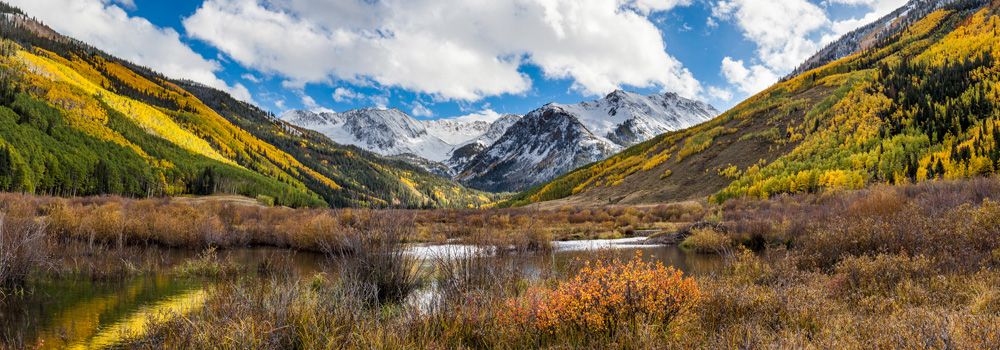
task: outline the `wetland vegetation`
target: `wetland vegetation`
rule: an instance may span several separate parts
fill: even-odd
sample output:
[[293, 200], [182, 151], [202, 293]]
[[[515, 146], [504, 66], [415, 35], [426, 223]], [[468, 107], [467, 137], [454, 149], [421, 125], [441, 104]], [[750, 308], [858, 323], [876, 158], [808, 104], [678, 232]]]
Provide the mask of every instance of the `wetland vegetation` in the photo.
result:
[[[0, 195], [3, 241], [2, 343], [4, 348], [275, 348], [764, 348], [877, 348], [920, 347], [997, 348], [1000, 340], [1000, 179], [984, 178], [806, 194], [728, 201], [722, 205], [687, 203], [642, 207], [452, 210], [328, 210], [292, 209], [211, 201], [145, 200], [105, 197], [68, 199], [10, 194]], [[628, 244], [588, 250], [582, 239], [619, 238], [637, 234], [674, 237], [679, 246], [643, 246], [643, 238], [612, 240]]]

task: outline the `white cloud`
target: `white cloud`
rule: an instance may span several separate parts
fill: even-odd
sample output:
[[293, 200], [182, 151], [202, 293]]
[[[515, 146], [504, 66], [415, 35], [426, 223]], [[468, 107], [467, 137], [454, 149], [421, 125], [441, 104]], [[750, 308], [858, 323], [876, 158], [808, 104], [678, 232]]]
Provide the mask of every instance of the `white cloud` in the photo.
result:
[[252, 74], [248, 73], [241, 75], [241, 77], [246, 80], [250, 81], [254, 83], [259, 83], [262, 81], [261, 80]]
[[301, 95], [301, 100], [304, 106], [309, 109], [316, 109], [320, 107], [316, 101], [311, 97], [307, 95]]
[[383, 95], [371, 95], [373, 96], [368, 96], [369, 101], [373, 103], [375, 107], [380, 108], [387, 108], [389, 103], [389, 96]]
[[709, 97], [726, 102], [731, 101], [733, 97], [733, 93], [729, 90], [713, 86], [709, 86], [707, 89], [707, 93]]
[[332, 95], [332, 97], [335, 101], [340, 103], [347, 102], [364, 97], [362, 94], [357, 93], [350, 89], [342, 87], [337, 87]]
[[853, 18], [836, 21], [831, 20], [824, 9], [806, 0], [724, 0], [713, 3], [712, 14], [706, 25], [710, 28], [716, 25], [715, 19], [734, 22], [746, 39], [756, 44], [755, 57], [748, 66], [742, 61], [726, 57], [721, 63], [721, 74], [740, 91], [751, 94], [761, 91], [777, 81], [779, 77], [790, 72], [822, 47], [850, 31], [878, 19], [905, 4], [907, 0], [829, 0], [820, 4], [827, 6], [833, 3], [865, 7], [870, 10], [861, 18]]
[[778, 81], [779, 77], [769, 69], [760, 65], [754, 65], [747, 69], [742, 60], [734, 60], [730, 57], [725, 57], [722, 62], [721, 71], [724, 77], [740, 91], [749, 94], [753, 94], [761, 91]]
[[434, 112], [429, 109], [419, 102], [414, 102], [414, 104], [411, 115], [418, 117], [432, 117], [435, 115]]
[[635, 9], [641, 13], [647, 15], [652, 12], [663, 11], [669, 10], [678, 6], [686, 6], [691, 4], [691, 0], [634, 0], [632, 1], [624, 1], [625, 5]]
[[462, 116], [451, 118], [458, 121], [466, 122], [483, 121], [491, 123], [495, 121], [501, 117], [502, 115], [487, 107], [481, 111]]
[[288, 86], [343, 81], [353, 84], [375, 83], [384, 87], [397, 87], [431, 95], [435, 101], [450, 100], [475, 101], [487, 96], [527, 93], [531, 88], [532, 80], [518, 69], [526, 64], [537, 65], [549, 79], [572, 79], [574, 88], [588, 95], [603, 94], [626, 85], [636, 87], [657, 87], [691, 97], [700, 92], [701, 85], [683, 65], [667, 53], [661, 34], [645, 15], [689, 4], [690, 0], [498, 0], [491, 1], [437, 0], [334, 1], [292, 0], [281, 2], [258, 0], [208, 0], [183, 23], [188, 34], [217, 48], [244, 66], [286, 77]]
[[818, 43], [809, 39], [812, 34], [829, 26], [830, 22], [825, 12], [819, 7], [805, 0], [772, 0], [765, 2], [756, 0], [719, 1], [713, 9], [713, 15], [719, 18], [735, 21], [745, 37], [757, 45], [757, 57], [770, 69], [778, 71], [789, 71], [820, 49]]
[[134, 0], [110, 0], [110, 2], [114, 3], [118, 3], [130, 9], [135, 9], [136, 7]]
[[[309, 110], [316, 113], [321, 113], [325, 112], [330, 113], [335, 113], [335, 111], [331, 109], [320, 106], [312, 97], [303, 94], [301, 97], [301, 101], [304, 106]], [[282, 103], [278, 107], [283, 109], [283, 101], [278, 101]]]
[[839, 21], [834, 21], [831, 26], [831, 32], [823, 37], [823, 44], [829, 43], [843, 35], [859, 27], [875, 21], [904, 5], [908, 0], [830, 0], [831, 3], [837, 3], [856, 6], [864, 6], [872, 10], [860, 18], [852, 18]]
[[11, 0], [11, 4], [36, 17], [60, 33], [86, 42], [111, 54], [138, 64], [149, 67], [172, 78], [187, 79], [229, 92], [236, 98], [249, 102], [253, 102], [252, 96], [246, 88], [241, 85], [230, 86], [214, 74], [222, 68], [218, 62], [206, 59], [181, 42], [179, 34], [173, 28], [161, 28], [140, 17], [130, 17], [118, 4], [135, 7], [133, 0]]

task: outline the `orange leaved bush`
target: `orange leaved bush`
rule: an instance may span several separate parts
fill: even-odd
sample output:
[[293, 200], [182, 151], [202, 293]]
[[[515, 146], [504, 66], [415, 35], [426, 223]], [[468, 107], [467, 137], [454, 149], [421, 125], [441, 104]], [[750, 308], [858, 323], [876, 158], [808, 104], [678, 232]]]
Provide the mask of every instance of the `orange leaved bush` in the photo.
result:
[[505, 318], [510, 323], [550, 335], [563, 332], [577, 332], [613, 334], [626, 329], [636, 330], [638, 325], [667, 325], [690, 312], [701, 296], [693, 277], [684, 278], [681, 272], [671, 267], [666, 267], [660, 262], [642, 262], [641, 253], [626, 263], [616, 258], [609, 263], [598, 261], [593, 266], [589, 263], [571, 280], [561, 283], [555, 290], [532, 289], [523, 297], [511, 302]]

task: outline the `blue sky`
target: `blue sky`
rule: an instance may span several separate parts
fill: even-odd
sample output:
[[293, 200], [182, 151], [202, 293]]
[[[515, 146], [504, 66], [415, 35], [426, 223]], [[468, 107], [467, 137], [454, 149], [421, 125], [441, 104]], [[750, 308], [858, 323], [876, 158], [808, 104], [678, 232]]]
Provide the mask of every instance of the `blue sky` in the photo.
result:
[[342, 111], [370, 106], [396, 107], [422, 119], [460, 117], [491, 119], [502, 113], [525, 113], [549, 102], [572, 103], [598, 98], [617, 87], [646, 94], [670, 91], [707, 101], [724, 110], [775, 82], [827, 42], [902, 5], [905, 0], [740, 0], [718, 1], [678, 0], [108, 0], [15, 0], [11, 2], [60, 32], [176, 78], [191, 79], [232, 93], [279, 115], [290, 109]]

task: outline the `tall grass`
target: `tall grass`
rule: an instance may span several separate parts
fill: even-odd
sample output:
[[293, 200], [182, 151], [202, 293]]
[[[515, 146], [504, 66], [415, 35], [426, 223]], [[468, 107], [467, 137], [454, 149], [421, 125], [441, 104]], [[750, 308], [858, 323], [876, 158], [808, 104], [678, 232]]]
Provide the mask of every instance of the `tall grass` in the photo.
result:
[[29, 219], [20, 219], [8, 217], [5, 213], [0, 213], [0, 287], [14, 287], [24, 283], [32, 271], [42, 266], [47, 260], [47, 245], [45, 231], [45, 225]]
[[[406, 299], [423, 281], [423, 276], [419, 271], [421, 259], [415, 255], [408, 253], [406, 243], [414, 232], [413, 218], [402, 213], [393, 211], [368, 212], [367, 225], [339, 225], [340, 232], [321, 235], [329, 239], [319, 242], [329, 259], [335, 261], [343, 289], [352, 297], [369, 306], [398, 303]], [[329, 227], [328, 230], [337, 230], [337, 227]]]

